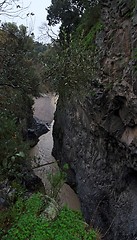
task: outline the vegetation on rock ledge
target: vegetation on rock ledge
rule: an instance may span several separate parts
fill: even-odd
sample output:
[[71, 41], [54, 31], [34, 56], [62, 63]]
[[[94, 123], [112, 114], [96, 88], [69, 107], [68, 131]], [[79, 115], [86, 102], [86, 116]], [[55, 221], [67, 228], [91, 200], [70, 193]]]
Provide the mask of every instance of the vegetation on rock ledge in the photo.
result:
[[[2, 240], [27, 240], [25, 239], [34, 240], [75, 240], [96, 240], [97, 235], [93, 229], [86, 230], [87, 227], [83, 220], [81, 215], [79, 212], [73, 211], [65, 207], [61, 210], [59, 210], [58, 214], [55, 219], [51, 221], [44, 215], [44, 211], [47, 206], [45, 205], [44, 196], [38, 193], [39, 194], [33, 194], [30, 198], [23, 200], [19, 199], [13, 207], [6, 212], [5, 211], [1, 214], [0, 219], [0, 236]], [[6, 226], [6, 228], [3, 228], [3, 225]]]

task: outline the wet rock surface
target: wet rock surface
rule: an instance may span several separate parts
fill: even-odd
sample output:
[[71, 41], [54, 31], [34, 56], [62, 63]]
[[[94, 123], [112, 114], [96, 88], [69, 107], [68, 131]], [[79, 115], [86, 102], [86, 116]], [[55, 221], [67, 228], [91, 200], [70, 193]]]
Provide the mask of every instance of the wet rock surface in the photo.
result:
[[65, 102], [65, 99], [59, 99], [55, 116], [55, 122], [53, 132], [54, 142], [53, 155], [60, 163], [62, 167], [64, 163], [68, 163], [70, 170], [68, 176], [68, 182], [77, 192], [81, 202], [83, 212], [86, 220], [93, 226], [101, 231], [103, 240], [129, 240], [137, 238], [137, 209], [136, 205], [137, 197], [137, 100], [136, 81], [137, 73], [134, 68], [136, 61], [134, 57], [134, 53], [137, 46], [137, 27], [135, 23], [136, 15], [136, 1], [113, 1], [103, 1], [102, 5], [101, 16], [104, 26], [102, 34], [98, 35], [95, 41], [98, 49], [97, 54], [95, 58], [96, 72], [95, 78], [97, 78], [98, 86], [92, 83], [96, 80], [91, 78], [91, 95], [88, 88], [88, 94], [83, 102], [78, 97]]

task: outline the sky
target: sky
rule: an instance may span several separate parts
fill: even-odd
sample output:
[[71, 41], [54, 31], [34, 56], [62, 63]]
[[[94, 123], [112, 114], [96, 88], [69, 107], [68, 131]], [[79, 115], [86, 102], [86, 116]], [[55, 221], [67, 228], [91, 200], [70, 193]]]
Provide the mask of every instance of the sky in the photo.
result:
[[[6, 15], [1, 15], [0, 18], [2, 22], [6, 22], [4, 21], [11, 22], [16, 22], [18, 26], [19, 25], [23, 24], [23, 25], [27, 26], [29, 34], [33, 32], [35, 36], [35, 40], [37, 40], [45, 43], [50, 42], [50, 39], [47, 34], [47, 28], [48, 27], [44, 26], [43, 30], [40, 30], [40, 27], [45, 24], [47, 24], [46, 18], [47, 14], [47, 11], [44, 9], [50, 6], [51, 2], [51, 0], [19, 0], [19, 4], [25, 9], [24, 11], [20, 13], [18, 17], [9, 17]], [[54, 37], [55, 37], [53, 33], [54, 31], [55, 34], [59, 34], [58, 33], [59, 26], [56, 26], [53, 30], [53, 32], [50, 32], [48, 33]], [[30, 14], [33, 13], [34, 13], [34, 15]]]

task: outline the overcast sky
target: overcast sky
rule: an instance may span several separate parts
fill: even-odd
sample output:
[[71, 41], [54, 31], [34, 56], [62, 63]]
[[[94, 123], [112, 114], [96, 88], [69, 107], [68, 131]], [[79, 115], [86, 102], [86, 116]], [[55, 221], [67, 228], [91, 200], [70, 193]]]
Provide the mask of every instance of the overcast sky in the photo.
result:
[[[2, 22], [5, 21], [16, 22], [18, 25], [23, 24], [28, 27], [28, 32], [34, 32], [35, 36], [35, 39], [38, 40], [46, 42], [49, 41], [46, 36], [42, 38], [41, 30], [40, 32], [39, 28], [42, 24], [46, 22], [47, 11], [44, 9], [50, 6], [51, 2], [51, 0], [21, 0], [18, 2], [22, 3], [23, 8], [28, 7], [24, 12], [19, 15], [23, 17], [21, 18], [17, 17], [9, 18], [5, 15], [1, 17]], [[58, 27], [57, 25], [54, 29], [54, 33], [58, 33]], [[33, 16], [29, 13], [34, 13], [34, 16]], [[45, 30], [44, 34], [46, 32]], [[27, 16], [28, 13], [28, 18]]]

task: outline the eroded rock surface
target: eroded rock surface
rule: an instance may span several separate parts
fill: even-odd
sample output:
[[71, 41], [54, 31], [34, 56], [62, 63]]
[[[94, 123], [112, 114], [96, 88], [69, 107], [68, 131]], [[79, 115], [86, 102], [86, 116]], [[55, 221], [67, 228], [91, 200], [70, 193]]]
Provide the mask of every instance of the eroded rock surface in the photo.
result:
[[[82, 208], [85, 218], [93, 226], [101, 231], [103, 240], [126, 240], [137, 239], [137, 143], [137, 72], [135, 68], [137, 60], [134, 56], [137, 46], [137, 5], [136, 1], [124, 1], [126, 0], [116, 1], [111, 1], [102, 1], [101, 16], [103, 22], [104, 28], [101, 32], [96, 35], [95, 43], [98, 49], [94, 60], [96, 68], [96, 74], [95, 79], [91, 79], [91, 94], [88, 93], [83, 102], [76, 97], [70, 101], [66, 100], [66, 105], [64, 99], [59, 99], [55, 116], [54, 134], [54, 143], [53, 154], [57, 160], [60, 160], [60, 166], [68, 162], [70, 169], [68, 175], [68, 182], [77, 192], [81, 201]], [[94, 84], [95, 80], [99, 84]]]

